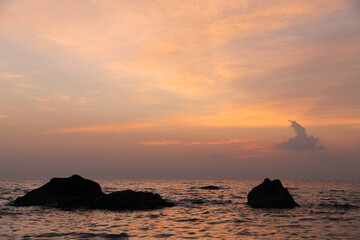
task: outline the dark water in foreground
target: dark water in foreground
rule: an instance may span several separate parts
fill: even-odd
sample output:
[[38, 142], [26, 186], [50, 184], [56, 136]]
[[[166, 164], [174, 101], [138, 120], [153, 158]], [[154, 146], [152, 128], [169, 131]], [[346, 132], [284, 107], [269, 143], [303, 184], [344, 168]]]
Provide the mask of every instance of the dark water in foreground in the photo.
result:
[[[111, 181], [98, 181], [105, 192], [109, 192], [127, 189], [155, 192], [179, 206], [159, 210], [147, 211], [114, 212], [98, 210], [87, 210], [65, 211], [48, 208], [36, 207], [16, 207], [8, 206], [5, 204], [48, 181], [39, 181], [0, 182], [0, 239], [141, 239], [155, 239], [159, 238], [168, 239], [276, 239], [360, 239], [360, 181], [349, 182], [333, 181], [283, 181], [283, 185], [288, 188], [294, 198], [302, 207], [293, 209], [277, 210], [253, 209], [246, 205], [246, 194], [262, 181], [197, 180], [113, 180]], [[198, 188], [207, 185], [215, 185], [224, 188], [219, 190], [206, 190]], [[204, 204], [193, 204], [192, 201], [202, 199]]]

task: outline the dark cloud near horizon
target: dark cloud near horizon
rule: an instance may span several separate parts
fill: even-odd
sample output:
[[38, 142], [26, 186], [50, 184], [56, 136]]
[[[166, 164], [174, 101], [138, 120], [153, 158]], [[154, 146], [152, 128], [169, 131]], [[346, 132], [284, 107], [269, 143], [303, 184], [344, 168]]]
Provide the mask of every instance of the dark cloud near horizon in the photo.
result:
[[316, 138], [312, 135], [309, 136], [306, 132], [305, 128], [295, 121], [288, 120], [291, 123], [290, 128], [291, 126], [294, 130], [297, 136], [288, 139], [288, 140], [281, 143], [275, 144], [275, 147], [279, 149], [283, 149], [299, 151], [312, 151], [316, 150], [325, 149], [324, 145], [319, 145], [319, 138]]

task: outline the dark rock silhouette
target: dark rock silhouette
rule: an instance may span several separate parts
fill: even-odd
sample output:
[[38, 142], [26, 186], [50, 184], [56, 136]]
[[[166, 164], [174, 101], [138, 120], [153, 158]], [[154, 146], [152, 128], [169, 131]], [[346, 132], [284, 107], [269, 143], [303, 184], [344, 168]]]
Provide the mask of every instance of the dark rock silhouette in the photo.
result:
[[196, 199], [192, 201], [192, 204], [202, 204], [206, 203], [204, 200], [200, 199]]
[[222, 188], [217, 186], [211, 185], [210, 185], [208, 186], [200, 187], [200, 189], [213, 190], [218, 190]]
[[283, 187], [281, 181], [276, 179], [272, 181], [267, 178], [261, 184], [255, 187], [251, 190], [247, 196], [248, 203], [251, 207], [258, 208], [291, 208], [299, 206], [294, 200], [293, 198], [287, 190], [287, 189]]
[[68, 178], [54, 178], [41, 187], [33, 190], [12, 202], [12, 205], [17, 206], [47, 206], [59, 208], [81, 208], [96, 209], [119, 210], [128, 210], [153, 209], [173, 206], [175, 205], [162, 199], [159, 194], [155, 194], [150, 192], [137, 192], [130, 190], [115, 192], [108, 194], [103, 193], [99, 184], [91, 180], [85, 179], [78, 175], [74, 175]]
[[29, 206], [38, 205], [55, 207], [64, 208], [69, 208], [86, 207], [90, 206], [95, 199], [104, 195], [99, 184], [91, 180], [85, 179], [78, 175], [74, 175], [68, 178], [53, 178], [47, 183], [41, 187], [33, 190], [26, 194], [25, 196], [17, 198], [13, 203], [13, 205], [18, 206]]
[[111, 193], [103, 196], [95, 200], [92, 208], [98, 209], [117, 210], [130, 210], [128, 209], [136, 210], [151, 209], [155, 209], [165, 207], [170, 207], [175, 205], [162, 199], [159, 194], [155, 194], [150, 192], [137, 192], [130, 190], [126, 190], [124, 191], [120, 191]]

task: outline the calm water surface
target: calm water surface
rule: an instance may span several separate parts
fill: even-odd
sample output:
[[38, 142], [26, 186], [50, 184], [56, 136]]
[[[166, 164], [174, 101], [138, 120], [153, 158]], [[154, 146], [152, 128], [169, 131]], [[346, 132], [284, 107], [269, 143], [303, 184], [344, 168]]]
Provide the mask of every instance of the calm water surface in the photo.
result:
[[[149, 211], [138, 211], [114, 212], [99, 210], [84, 210], [68, 211], [39, 207], [16, 207], [5, 205], [10, 201], [47, 182], [39, 181], [0, 182], [0, 239], [152, 239], [162, 238], [167, 239], [271, 239], [360, 239], [360, 181], [347, 182], [333, 181], [283, 181], [283, 185], [287, 188], [301, 207], [293, 209], [277, 210], [253, 209], [246, 205], [246, 194], [262, 181], [220, 180], [120, 180], [104, 181], [98, 181], [102, 187], [104, 192], [110, 192], [128, 189], [155, 192], [177, 205], [175, 207]], [[203, 190], [198, 187], [212, 185], [223, 187], [219, 190]], [[193, 204], [193, 202], [202, 199], [205, 204]]]

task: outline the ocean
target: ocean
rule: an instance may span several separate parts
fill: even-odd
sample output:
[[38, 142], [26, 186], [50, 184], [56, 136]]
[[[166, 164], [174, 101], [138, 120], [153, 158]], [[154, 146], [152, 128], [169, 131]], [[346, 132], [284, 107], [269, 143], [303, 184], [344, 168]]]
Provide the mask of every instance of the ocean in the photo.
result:
[[[301, 207], [290, 209], [253, 209], [246, 204], [247, 193], [254, 187], [262, 182], [261, 180], [111, 180], [99, 180], [98, 182], [106, 193], [128, 189], [155, 192], [178, 206], [148, 211], [132, 211], [118, 212], [99, 210], [62, 210], [45, 207], [20, 207], [8, 206], [9, 202], [35, 188], [39, 187], [49, 181], [22, 181], [0, 182], [0, 239], [176, 239], [328, 239], [360, 239], [360, 181], [281, 181]], [[218, 190], [206, 190], [199, 187], [214, 185], [222, 188]], [[203, 200], [204, 204], [196, 204], [199, 200]]]

